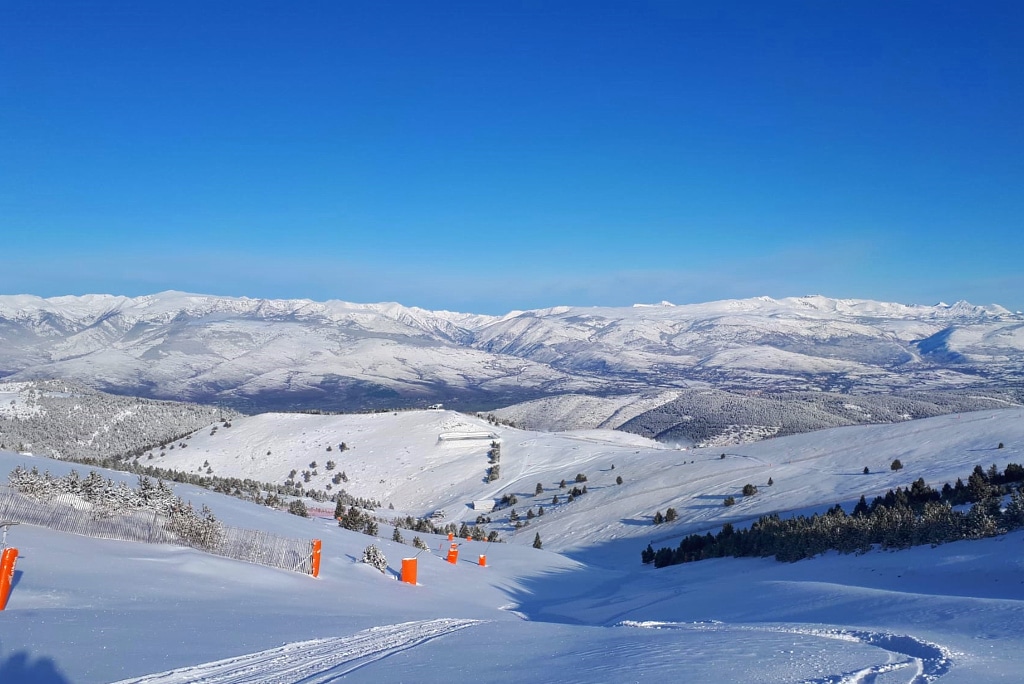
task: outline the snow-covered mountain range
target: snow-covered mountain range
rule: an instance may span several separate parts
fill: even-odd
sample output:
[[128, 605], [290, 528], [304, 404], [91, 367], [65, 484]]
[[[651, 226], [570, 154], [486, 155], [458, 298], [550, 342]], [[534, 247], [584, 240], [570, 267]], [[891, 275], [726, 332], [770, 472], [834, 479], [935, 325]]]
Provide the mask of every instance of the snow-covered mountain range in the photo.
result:
[[221, 403], [249, 410], [290, 409], [344, 410], [425, 405], [438, 402], [457, 408], [488, 409], [534, 399], [559, 396], [626, 397], [621, 406], [663, 392], [711, 388], [748, 395], [784, 392], [834, 391], [860, 394], [1014, 387], [1024, 378], [1024, 316], [997, 306], [952, 305], [916, 306], [815, 296], [775, 300], [765, 297], [680, 306], [666, 303], [617, 308], [563, 307], [490, 316], [418, 309], [399, 305], [234, 298], [168, 292], [136, 298], [96, 295], [44, 299], [25, 295], [0, 297], [0, 377], [17, 380], [53, 377], [79, 381], [106, 391], [157, 398]]

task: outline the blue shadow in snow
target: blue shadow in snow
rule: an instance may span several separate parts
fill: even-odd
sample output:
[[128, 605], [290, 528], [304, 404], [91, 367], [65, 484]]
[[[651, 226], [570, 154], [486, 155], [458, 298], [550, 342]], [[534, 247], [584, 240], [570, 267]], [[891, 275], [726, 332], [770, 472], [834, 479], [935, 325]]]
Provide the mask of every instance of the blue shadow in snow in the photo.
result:
[[43, 657], [32, 659], [30, 653], [26, 651], [18, 651], [5, 658], [0, 647], [0, 682], [15, 684], [72, 684], [68, 678], [62, 674], [56, 664], [51, 658]]

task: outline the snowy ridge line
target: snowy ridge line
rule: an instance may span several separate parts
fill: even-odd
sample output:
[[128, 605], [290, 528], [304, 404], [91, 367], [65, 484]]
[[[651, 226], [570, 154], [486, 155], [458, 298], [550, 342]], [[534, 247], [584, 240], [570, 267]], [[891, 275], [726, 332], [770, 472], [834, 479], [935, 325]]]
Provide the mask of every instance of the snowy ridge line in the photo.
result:
[[484, 622], [480, 620], [442, 618], [374, 627], [349, 636], [297, 642], [259, 652], [136, 678], [122, 680], [113, 684], [317, 684], [334, 681], [354, 671], [398, 652], [412, 648], [439, 637]]
[[687, 623], [627, 620], [617, 623], [616, 626], [651, 629], [678, 629], [711, 630], [728, 629], [762, 631], [802, 635], [860, 643], [887, 651], [900, 659], [883, 665], [867, 667], [853, 672], [805, 680], [806, 684], [857, 684], [873, 682], [878, 675], [912, 667], [913, 674], [906, 684], [931, 684], [951, 670], [955, 653], [948, 648], [909, 635], [844, 628], [773, 626], [729, 625], [718, 621]]

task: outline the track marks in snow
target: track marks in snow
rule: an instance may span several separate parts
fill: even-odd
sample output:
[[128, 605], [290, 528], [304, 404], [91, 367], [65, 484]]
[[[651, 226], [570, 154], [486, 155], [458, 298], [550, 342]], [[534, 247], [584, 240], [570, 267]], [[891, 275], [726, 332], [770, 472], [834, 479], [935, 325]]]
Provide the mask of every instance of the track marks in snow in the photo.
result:
[[455, 619], [436, 619], [376, 627], [347, 636], [292, 643], [273, 649], [132, 679], [123, 680], [114, 684], [321, 684], [334, 681], [347, 674], [394, 654], [417, 646], [431, 640], [480, 623], [479, 620]]
[[852, 673], [808, 681], [812, 684], [872, 684], [880, 674], [903, 668], [913, 668], [913, 673], [907, 684], [926, 684], [933, 682], [948, 672], [952, 665], [952, 653], [943, 647], [908, 635], [899, 635], [891, 633], [844, 629], [816, 629], [782, 628], [776, 631], [804, 634], [826, 638], [855, 641], [885, 650], [896, 656], [896, 660], [889, 664], [868, 668]]
[[[840, 628], [808, 628], [785, 626], [772, 626], [728, 625], [718, 622], [702, 623], [643, 622], [625, 621], [618, 624], [622, 626], [655, 629], [700, 629], [704, 630], [735, 629], [789, 633], [855, 642], [885, 650], [890, 653], [890, 662], [846, 673], [804, 680], [804, 684], [875, 684], [879, 677], [903, 670], [908, 670], [906, 684], [929, 684], [937, 680], [949, 671], [952, 666], [954, 654], [945, 647], [907, 635]], [[899, 681], [890, 677], [885, 678], [886, 682]]]

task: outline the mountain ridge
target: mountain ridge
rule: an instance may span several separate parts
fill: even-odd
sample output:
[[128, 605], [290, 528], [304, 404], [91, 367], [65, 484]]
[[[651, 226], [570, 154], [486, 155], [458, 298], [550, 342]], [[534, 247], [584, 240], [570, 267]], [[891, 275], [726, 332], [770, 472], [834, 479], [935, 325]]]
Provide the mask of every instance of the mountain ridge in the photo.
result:
[[965, 302], [925, 306], [819, 296], [737, 299], [703, 303], [594, 307], [561, 306], [493, 315], [428, 310], [392, 302], [365, 304], [327, 300], [226, 297], [169, 291], [145, 296], [90, 295], [44, 298], [31, 295], [0, 295], [0, 378], [14, 381], [55, 378], [77, 381], [114, 393], [229, 405], [244, 411], [313, 409], [350, 410], [423, 406], [439, 403], [466, 410], [488, 410], [541, 398], [573, 395], [617, 397], [706, 388], [744, 395], [832, 392], [855, 394], [1011, 390], [1024, 384], [1024, 317], [997, 305], [978, 306]]

